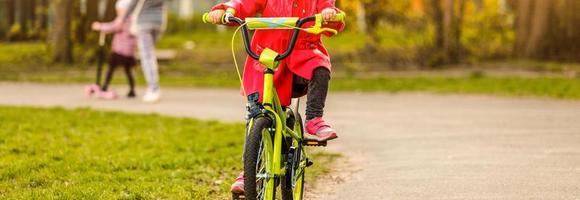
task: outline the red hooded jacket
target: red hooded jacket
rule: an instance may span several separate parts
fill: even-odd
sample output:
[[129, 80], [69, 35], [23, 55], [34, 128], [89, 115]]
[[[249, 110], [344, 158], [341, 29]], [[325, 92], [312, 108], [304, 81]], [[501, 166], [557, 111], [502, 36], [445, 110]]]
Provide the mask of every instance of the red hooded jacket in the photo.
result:
[[[293, 80], [293, 74], [296, 74], [310, 81], [314, 69], [318, 67], [324, 67], [331, 70], [330, 56], [321, 41], [321, 35], [317, 35], [301, 32], [299, 35], [294, 51], [289, 57], [281, 61], [279, 67], [275, 73], [274, 80], [278, 95], [283, 106], [289, 105], [291, 101]], [[242, 19], [249, 17], [253, 17], [260, 13], [262, 17], [297, 17], [302, 18], [312, 16], [319, 13], [326, 8], [331, 8], [340, 11], [335, 6], [335, 0], [233, 0], [216, 6], [211, 10], [233, 8], [236, 12], [236, 16]], [[286, 51], [292, 32], [291, 30], [256, 30], [251, 43], [251, 49], [259, 55], [265, 48], [269, 48], [281, 54]], [[256, 92], [260, 92], [260, 102], [262, 97], [263, 83], [263, 76], [264, 66], [257, 61], [248, 57], [245, 64], [243, 80], [245, 92], [249, 95]], [[344, 27], [344, 23], [329, 23], [324, 26], [328, 27], [341, 31]], [[303, 27], [311, 27], [314, 23], [308, 23]]]

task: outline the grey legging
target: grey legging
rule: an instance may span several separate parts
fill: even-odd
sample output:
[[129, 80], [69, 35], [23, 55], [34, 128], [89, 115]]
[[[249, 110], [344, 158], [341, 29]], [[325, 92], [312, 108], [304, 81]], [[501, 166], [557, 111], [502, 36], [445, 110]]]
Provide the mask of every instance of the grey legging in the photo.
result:
[[161, 29], [154, 26], [144, 25], [140, 25], [138, 29], [137, 42], [141, 59], [142, 68], [145, 78], [147, 82], [148, 90], [153, 91], [157, 91], [159, 88], [159, 84], [158, 65], [157, 58], [155, 54], [155, 44], [161, 34]]
[[330, 78], [330, 71], [323, 67], [317, 67], [313, 72], [311, 80], [307, 80], [297, 75], [294, 76], [293, 93], [293, 97], [298, 97], [303, 95], [307, 92], [306, 115], [306, 121], [318, 117], [322, 117], [324, 112], [325, 103], [328, 91], [329, 84]]

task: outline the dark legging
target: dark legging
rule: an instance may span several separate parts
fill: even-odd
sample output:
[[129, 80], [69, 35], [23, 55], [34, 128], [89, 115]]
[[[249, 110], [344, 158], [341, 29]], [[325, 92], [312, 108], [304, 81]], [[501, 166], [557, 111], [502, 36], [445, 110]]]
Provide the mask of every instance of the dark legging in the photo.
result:
[[101, 89], [106, 92], [111, 81], [116, 67], [120, 65], [122, 65], [126, 74], [129, 86], [129, 96], [134, 96], [135, 81], [132, 72], [132, 68], [135, 64], [135, 61], [133, 57], [128, 57], [113, 53], [110, 58], [109, 61], [109, 67], [107, 72], [105, 81], [103, 84]]
[[303, 96], [307, 92], [306, 115], [306, 121], [317, 117], [322, 117], [324, 111], [325, 103], [328, 91], [330, 76], [330, 72], [327, 68], [321, 67], [317, 67], [313, 72], [311, 80], [307, 80], [299, 76], [295, 75], [294, 78], [293, 97]]

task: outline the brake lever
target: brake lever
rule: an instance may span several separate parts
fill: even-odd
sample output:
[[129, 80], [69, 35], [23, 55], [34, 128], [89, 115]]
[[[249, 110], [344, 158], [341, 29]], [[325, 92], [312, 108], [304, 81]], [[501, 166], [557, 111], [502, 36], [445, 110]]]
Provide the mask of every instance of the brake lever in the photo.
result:
[[315, 25], [309, 28], [305, 28], [304, 31], [306, 31], [306, 32], [318, 35], [325, 32], [329, 32], [334, 34], [338, 34], [338, 31], [334, 29], [330, 28], [322, 28], [322, 25], [324, 21], [322, 15], [320, 14], [316, 14], [315, 17]]
[[338, 31], [334, 29], [330, 28], [325, 28], [315, 27], [311, 27], [313, 28], [309, 28], [305, 29], [306, 32], [318, 35], [323, 33], [325, 32], [329, 32], [334, 34], [338, 34]]

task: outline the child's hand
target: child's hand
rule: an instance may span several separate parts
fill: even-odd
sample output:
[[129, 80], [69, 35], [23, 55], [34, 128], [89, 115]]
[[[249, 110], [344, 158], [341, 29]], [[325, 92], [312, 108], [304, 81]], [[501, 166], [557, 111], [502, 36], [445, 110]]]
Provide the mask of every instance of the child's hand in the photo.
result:
[[329, 8], [323, 9], [321, 13], [325, 21], [329, 21], [333, 19], [336, 15], [337, 13], [335, 9]]
[[99, 31], [101, 27], [101, 23], [97, 22], [93, 22], [91, 26], [93, 30], [98, 31]]
[[224, 10], [219, 9], [217, 10], [211, 11], [209, 14], [210, 22], [214, 24], [221, 24], [221, 19], [223, 15], [224, 15], [226, 11]]

